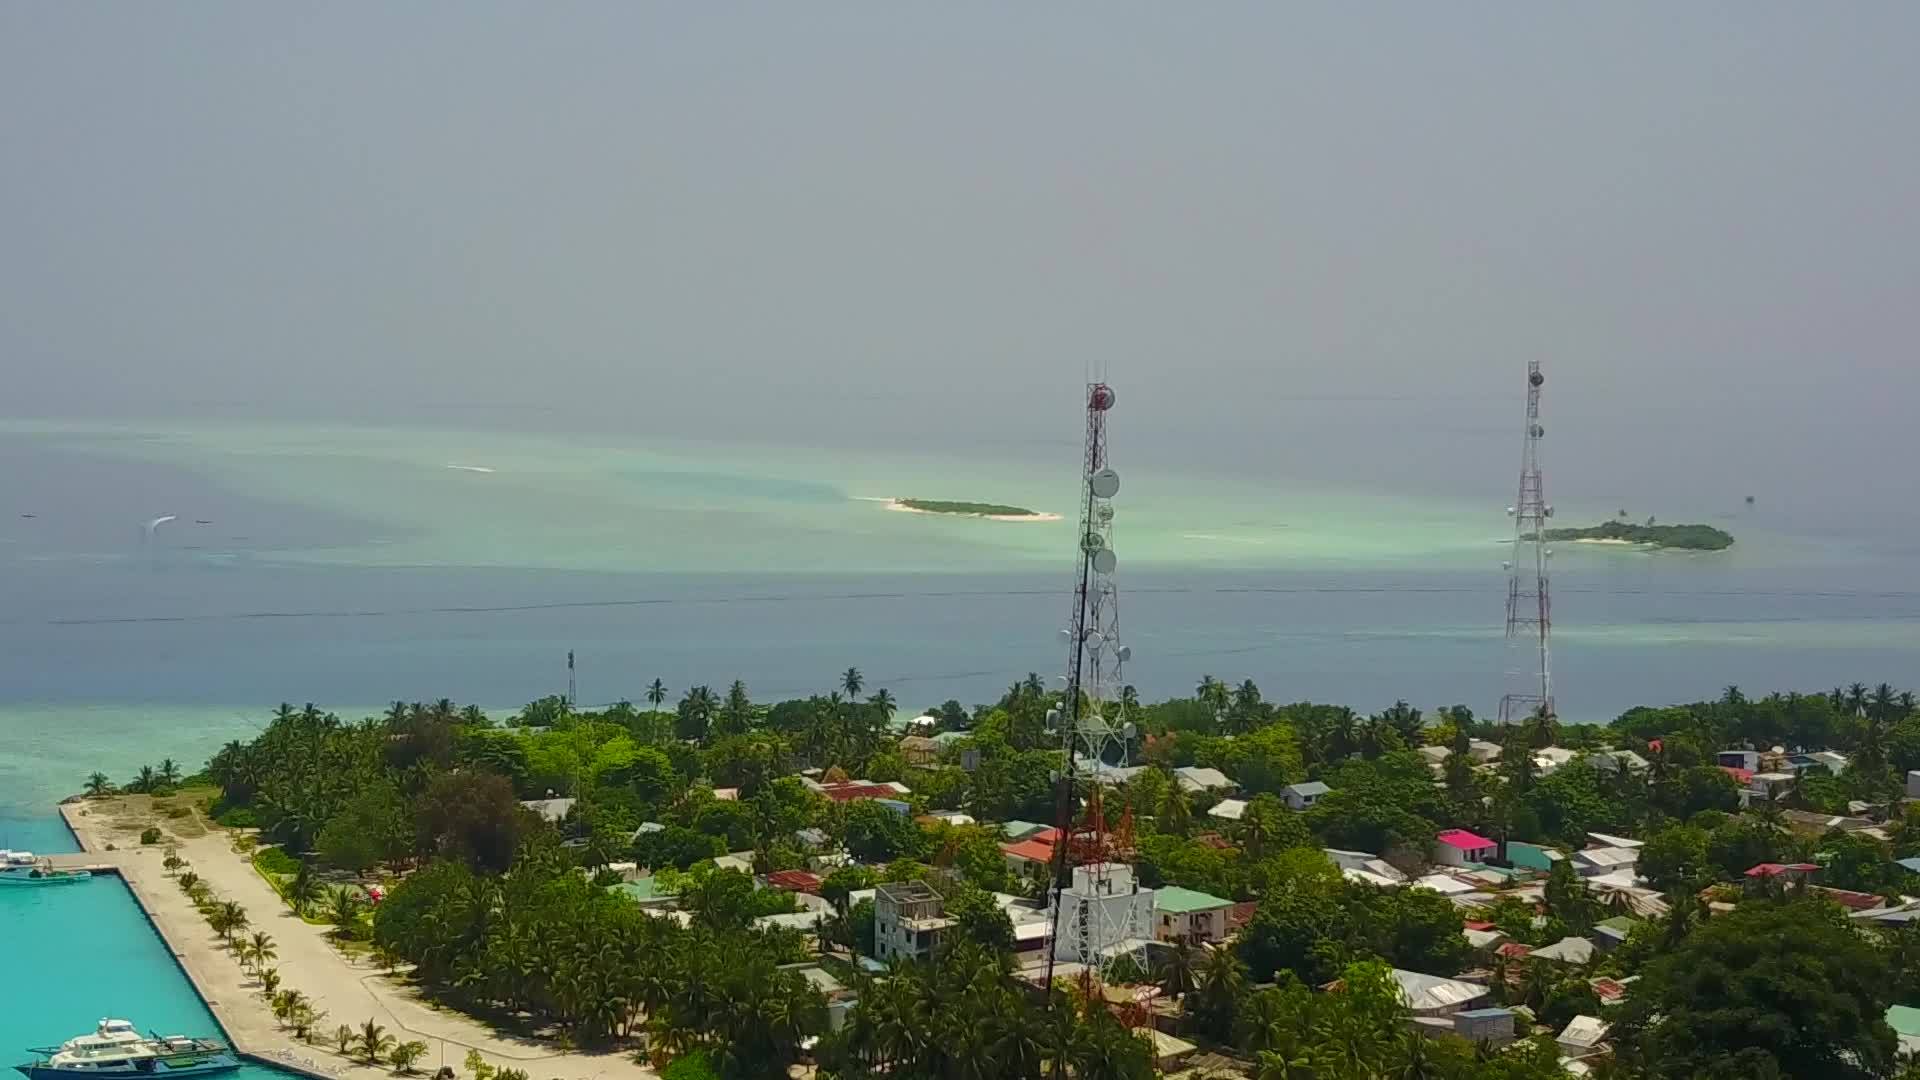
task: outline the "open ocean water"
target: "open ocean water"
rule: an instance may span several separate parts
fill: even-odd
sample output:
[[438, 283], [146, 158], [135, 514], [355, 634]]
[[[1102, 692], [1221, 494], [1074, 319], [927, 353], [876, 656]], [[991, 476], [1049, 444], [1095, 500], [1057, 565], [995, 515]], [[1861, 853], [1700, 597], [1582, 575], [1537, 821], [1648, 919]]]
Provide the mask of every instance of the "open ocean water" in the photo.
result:
[[[566, 687], [565, 654], [575, 651], [583, 704], [637, 697], [654, 676], [675, 690], [743, 678], [757, 700], [828, 690], [850, 664], [909, 708], [988, 700], [1025, 673], [1062, 671], [1074, 524], [993, 522], [888, 512], [875, 498], [910, 496], [1000, 501], [1073, 516], [1075, 461], [1052, 446], [1028, 461], [450, 431], [220, 424], [82, 425], [12, 422], [0, 432], [0, 830], [45, 828], [48, 806], [98, 768], [119, 779], [168, 755], [191, 771], [225, 740], [248, 736], [282, 699], [360, 715], [389, 700], [451, 697], [503, 710]], [[1504, 643], [1501, 500], [1314, 489], [1264, 478], [1125, 468], [1117, 521], [1123, 630], [1136, 655], [1126, 675], [1150, 699], [1189, 691], [1201, 674], [1255, 679], [1270, 699], [1493, 708], [1518, 657]], [[1555, 560], [1555, 666], [1562, 716], [1598, 722], [1631, 705], [1701, 699], [1734, 682], [1754, 692], [1885, 680], [1911, 686], [1920, 646], [1920, 551], [1905, 528], [1855, 526], [1763, 505], [1687, 515], [1731, 529], [1740, 542], [1725, 554], [1654, 553], [1562, 544]], [[1563, 499], [1560, 521], [1608, 518], [1619, 497]]]

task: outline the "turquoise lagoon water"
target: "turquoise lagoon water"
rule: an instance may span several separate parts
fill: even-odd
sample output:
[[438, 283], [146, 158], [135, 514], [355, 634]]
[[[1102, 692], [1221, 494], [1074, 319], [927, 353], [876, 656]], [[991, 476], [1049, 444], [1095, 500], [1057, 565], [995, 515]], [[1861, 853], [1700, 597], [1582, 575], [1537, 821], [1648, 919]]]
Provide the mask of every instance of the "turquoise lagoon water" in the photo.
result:
[[[1073, 524], [1003, 523], [889, 512], [872, 499], [905, 496], [988, 499], [1068, 514], [1077, 478], [1073, 445], [1041, 445], [1026, 461], [910, 449], [868, 454], [595, 436], [563, 438], [494, 432], [253, 424], [67, 424], [0, 422], [0, 827], [51, 851], [62, 835], [48, 808], [97, 768], [120, 780], [168, 755], [190, 772], [225, 741], [250, 735], [282, 699], [362, 716], [385, 700], [451, 698], [505, 708], [564, 689], [572, 650], [583, 703], [633, 698], [656, 676], [674, 691], [741, 678], [759, 701], [828, 690], [850, 664], [909, 708], [989, 700], [1025, 673], [1061, 671]], [[1495, 707], [1515, 658], [1502, 641], [1507, 439], [1497, 439], [1485, 492], [1467, 497], [1424, 481], [1458, 463], [1458, 433], [1432, 432], [1433, 465], [1398, 481], [1410, 494], [1318, 487], [1287, 475], [1215, 475], [1119, 462], [1125, 481], [1116, 505], [1123, 631], [1135, 653], [1125, 675], [1148, 698], [1188, 692], [1202, 674], [1257, 681], [1270, 699]], [[1555, 490], [1562, 521], [1600, 520], [1620, 508], [1725, 525], [1740, 538], [1733, 551], [1702, 556], [1564, 545], [1555, 563], [1556, 670], [1562, 716], [1603, 721], [1634, 704], [1697, 700], [1737, 683], [1751, 693], [1883, 680], [1913, 686], [1920, 649], [1920, 531], [1913, 523], [1826, 513], [1763, 488], [1762, 501]]]
[[[0, 941], [5, 941], [9, 973], [0, 1022], [0, 1063], [9, 1066], [30, 1060], [25, 1048], [53, 1045], [90, 1030], [102, 1016], [132, 1020], [142, 1031], [224, 1037], [217, 1023], [118, 877], [100, 877], [75, 886], [0, 888]], [[249, 1063], [237, 1073], [241, 1080], [286, 1080], [294, 1074]]]

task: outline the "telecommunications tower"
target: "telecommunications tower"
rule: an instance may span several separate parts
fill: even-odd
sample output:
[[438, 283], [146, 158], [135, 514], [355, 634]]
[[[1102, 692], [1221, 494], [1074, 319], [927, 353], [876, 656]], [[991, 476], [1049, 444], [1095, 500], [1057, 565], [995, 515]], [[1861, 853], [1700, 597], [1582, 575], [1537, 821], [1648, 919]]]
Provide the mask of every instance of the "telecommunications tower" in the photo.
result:
[[1517, 502], [1506, 510], [1515, 522], [1512, 556], [1505, 564], [1509, 574], [1506, 629], [1512, 660], [1508, 673], [1509, 692], [1501, 699], [1499, 714], [1501, 723], [1520, 722], [1538, 715], [1555, 716], [1551, 670], [1551, 606], [1548, 565], [1553, 555], [1545, 534], [1554, 509], [1546, 503], [1539, 461], [1539, 445], [1545, 433], [1540, 420], [1540, 400], [1544, 377], [1536, 360], [1527, 365], [1527, 400], [1522, 459]]
[[1107, 462], [1107, 415], [1116, 401], [1114, 391], [1102, 381], [1087, 385], [1086, 425], [1073, 604], [1066, 636], [1070, 647], [1063, 702], [1047, 719], [1059, 732], [1066, 757], [1056, 784], [1056, 836], [1052, 873], [1053, 938], [1048, 967], [1049, 986], [1058, 960], [1081, 964], [1088, 978], [1127, 956], [1144, 972], [1143, 940], [1152, 936], [1152, 892], [1139, 888], [1131, 864], [1131, 819], [1127, 814], [1111, 827], [1102, 804], [1101, 785], [1115, 780], [1109, 770], [1126, 763], [1128, 746], [1135, 732], [1126, 717], [1121, 693], [1122, 669], [1132, 652], [1120, 640], [1111, 504], [1121, 480]]

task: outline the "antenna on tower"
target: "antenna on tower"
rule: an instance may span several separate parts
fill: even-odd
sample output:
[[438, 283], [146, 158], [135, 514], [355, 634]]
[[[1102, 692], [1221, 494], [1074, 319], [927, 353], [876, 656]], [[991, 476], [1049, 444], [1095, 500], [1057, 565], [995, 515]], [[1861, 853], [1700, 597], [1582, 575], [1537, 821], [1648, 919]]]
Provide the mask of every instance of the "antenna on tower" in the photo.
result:
[[1509, 574], [1506, 635], [1511, 646], [1525, 645], [1530, 652], [1537, 652], [1537, 664], [1530, 663], [1525, 670], [1508, 670], [1509, 691], [1500, 701], [1499, 718], [1503, 725], [1537, 716], [1555, 716], [1551, 670], [1551, 606], [1548, 565], [1553, 553], [1545, 534], [1554, 509], [1545, 500], [1538, 448], [1545, 432], [1540, 420], [1540, 399], [1544, 378], [1537, 360], [1527, 365], [1527, 401], [1522, 461], [1517, 502], [1507, 510], [1515, 523], [1512, 557], [1505, 564]]
[[[1100, 969], [1126, 955], [1144, 971], [1143, 939], [1151, 937], [1152, 894], [1140, 890], [1127, 861], [1131, 820], [1124, 819], [1117, 834], [1111, 832], [1101, 804], [1100, 786], [1114, 766], [1124, 765], [1136, 729], [1126, 718], [1121, 688], [1123, 667], [1132, 651], [1121, 643], [1115, 570], [1118, 562], [1112, 544], [1113, 500], [1121, 479], [1108, 463], [1106, 421], [1117, 395], [1104, 380], [1087, 384], [1085, 437], [1073, 607], [1069, 626], [1063, 633], [1069, 644], [1065, 697], [1047, 719], [1058, 727], [1064, 753], [1064, 767], [1056, 782], [1056, 837], [1052, 870], [1052, 935], [1047, 975], [1050, 987], [1058, 959], [1080, 964], [1089, 982]], [[1077, 790], [1086, 793], [1086, 812], [1079, 818]]]

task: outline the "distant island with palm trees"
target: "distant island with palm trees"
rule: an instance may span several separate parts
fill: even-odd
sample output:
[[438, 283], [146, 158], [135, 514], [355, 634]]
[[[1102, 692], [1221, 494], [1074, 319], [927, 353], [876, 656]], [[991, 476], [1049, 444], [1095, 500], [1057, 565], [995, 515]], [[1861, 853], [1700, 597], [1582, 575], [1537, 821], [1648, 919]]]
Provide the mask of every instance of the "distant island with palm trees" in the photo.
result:
[[1017, 506], [984, 502], [941, 500], [910, 498], [886, 499], [886, 508], [895, 511], [972, 517], [1003, 521], [1059, 521], [1061, 515], [1037, 511]]
[[1638, 525], [1623, 521], [1608, 521], [1592, 527], [1550, 529], [1545, 532], [1545, 538], [1551, 541], [1626, 544], [1654, 548], [1706, 551], [1725, 550], [1733, 545], [1734, 537], [1723, 530], [1702, 524], [1656, 525], [1651, 517], [1645, 525]]

